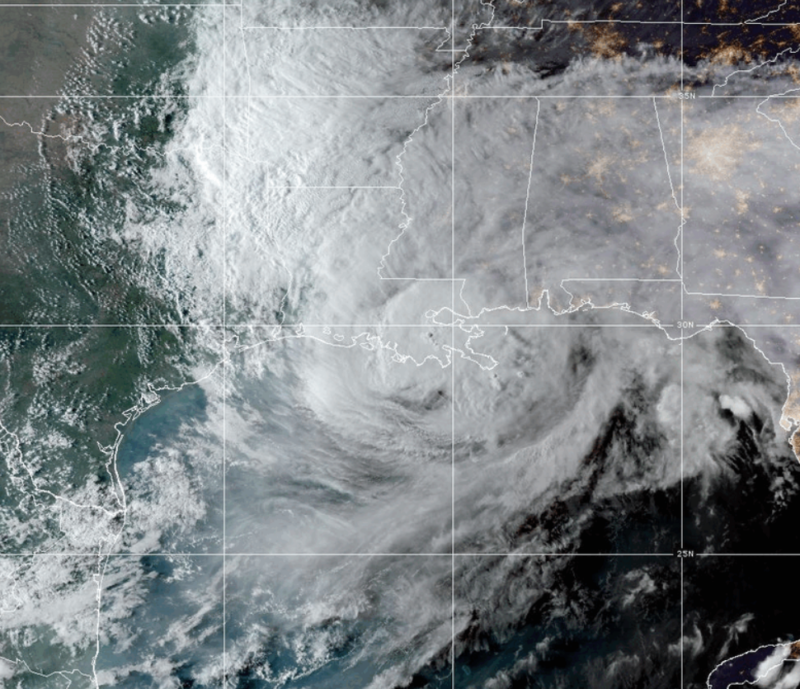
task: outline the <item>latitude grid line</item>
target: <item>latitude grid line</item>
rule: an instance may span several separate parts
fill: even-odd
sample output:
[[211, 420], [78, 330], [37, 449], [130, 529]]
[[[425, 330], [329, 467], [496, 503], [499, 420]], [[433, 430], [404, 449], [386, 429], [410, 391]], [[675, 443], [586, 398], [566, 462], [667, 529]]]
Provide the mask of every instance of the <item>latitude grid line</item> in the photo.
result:
[[[368, 323], [364, 324], [344, 323], [329, 323], [325, 324], [311, 323], [285, 324], [253, 323], [214, 324], [180, 323], [142, 324], [112, 323], [108, 324], [97, 323], [91, 324], [0, 324], [0, 329], [111, 329], [115, 328], [132, 329], [194, 329], [199, 330], [242, 329], [342, 328], [362, 329], [369, 328], [377, 330], [399, 328], [449, 328], [451, 324], [439, 323]], [[679, 328], [671, 323], [658, 324], [649, 323], [462, 323], [467, 328], [486, 329], [509, 328], [540, 329], [579, 328], [593, 329], [606, 328], [629, 329], [653, 329]], [[776, 323], [713, 322], [709, 323], [695, 323], [693, 327], [698, 333], [705, 330], [730, 328], [737, 329], [752, 328], [787, 329], [800, 328], [800, 323]], [[599, 307], [578, 312], [584, 314], [589, 314], [601, 310], [617, 314], [628, 314], [626, 312], [608, 307]], [[295, 337], [309, 335], [293, 333]], [[468, 332], [465, 328], [461, 332]]]
[[[523, 551], [509, 552], [494, 551], [458, 552], [374, 552], [244, 552], [143, 552], [119, 551], [108, 553], [103, 557], [116, 558], [144, 558], [148, 557], [169, 558], [234, 558], [238, 557], [269, 558], [373, 558], [377, 557], [392, 558], [448, 558], [452, 557], [487, 558], [556, 558], [560, 557], [633, 558], [675, 558], [675, 553], [651, 552], [632, 553], [626, 552], [594, 553], [580, 552], [527, 552]], [[97, 558], [97, 552], [82, 551], [76, 552], [64, 551], [0, 552], [0, 558], [76, 557]], [[714, 552], [702, 553], [698, 552], [693, 556], [698, 558], [781, 557], [800, 558], [800, 552]]]
[[147, 9], [164, 8], [182, 8], [186, 7], [193, 8], [218, 7], [222, 8], [227, 7], [243, 7], [242, 3], [231, 4], [213, 3], [103, 3], [0, 3], [0, 9], [5, 8], [24, 8], [28, 9], [51, 8], [75, 8], [79, 7], [94, 8], [115, 8], [119, 7], [128, 8], [143, 8]]
[[[374, 94], [366, 95], [328, 94], [289, 95], [285, 94], [249, 95], [187, 95], [179, 94], [146, 96], [138, 95], [114, 95], [92, 94], [87, 95], [59, 94], [38, 95], [32, 94], [17, 94], [15, 95], [0, 95], [0, 100], [58, 100], [62, 99], [81, 100], [244, 100], [252, 99], [263, 100], [331, 100], [338, 99], [361, 100], [437, 100], [439, 96], [431, 95]], [[675, 95], [659, 93], [649, 94], [610, 94], [563, 94], [511, 95], [493, 94], [481, 95], [471, 94], [443, 95], [441, 99], [456, 100], [571, 100], [584, 99], [607, 100], [629, 99], [648, 100], [676, 100]], [[715, 96], [697, 93], [696, 99], [722, 100], [745, 99], [795, 100], [800, 99], [800, 93], [766, 94], [744, 94]], [[271, 186], [266, 189], [345, 189], [374, 188], [369, 186], [350, 185], [340, 186], [310, 185], [306, 186]], [[379, 189], [396, 189], [397, 187], [375, 185]], [[40, 136], [40, 132], [25, 132], [33, 136]]]
[[[509, 25], [479, 26], [476, 30], [485, 31], [542, 31], [548, 25], [562, 25], [567, 26], [601, 24], [643, 25], [743, 27], [752, 26], [775, 27], [791, 27], [800, 25], [800, 18], [796, 21], [774, 22], [744, 20], [736, 22], [667, 20], [661, 19], [645, 20], [623, 19], [587, 19], [583, 20], [542, 18], [539, 26]], [[198, 9], [215, 8], [243, 8], [246, 3], [222, 3], [218, 2], [198, 3], [157, 3], [149, 2], [133, 3], [129, 2], [109, 3], [98, 2], [76, 3], [21, 3], [0, 3], [0, 9], [35, 9], [84, 8], [90, 9], [103, 8], [135, 8], [139, 9], [184, 8]], [[429, 25], [263, 25], [242, 26], [242, 30], [303, 31], [320, 30], [343, 31], [382, 30], [449, 31], [449, 26], [433, 24]], [[462, 49], [454, 52], [464, 52]]]

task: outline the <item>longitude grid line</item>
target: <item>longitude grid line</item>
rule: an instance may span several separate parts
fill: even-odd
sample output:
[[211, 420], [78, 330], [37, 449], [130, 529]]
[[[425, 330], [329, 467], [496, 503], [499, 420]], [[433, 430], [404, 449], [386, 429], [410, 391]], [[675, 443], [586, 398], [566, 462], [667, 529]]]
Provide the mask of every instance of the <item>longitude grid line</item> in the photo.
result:
[[[455, 413], [455, 380], [456, 358], [454, 354], [455, 348], [455, 318], [451, 318], [451, 351], [449, 352], [451, 364], [450, 374], [451, 378], [451, 646], [450, 650], [451, 666], [451, 689], [456, 689], [455, 618], [456, 613], [455, 594], [456, 579], [455, 574]], [[455, 315], [455, 292], [456, 288], [455, 273], [455, 187], [456, 183], [455, 168], [455, 115], [456, 101], [453, 97], [456, 91], [456, 55], [454, 51], [456, 44], [455, 21], [455, 0], [451, 0], [450, 44], [451, 48], [451, 77], [449, 102], [451, 113], [451, 281], [451, 313]]]
[[[450, 552], [272, 552], [228, 552], [227, 557], [282, 558], [328, 558], [359, 557], [363, 558], [384, 557], [411, 558], [452, 557]], [[629, 553], [623, 552], [609, 553], [561, 552], [479, 552], [465, 552], [455, 552], [455, 557], [472, 558], [526, 557], [549, 558], [600, 557], [604, 558], [617, 557], [675, 557], [674, 553]], [[136, 552], [123, 551], [109, 554], [108, 557], [177, 557], [200, 558], [206, 557], [223, 558], [223, 552]], [[32, 552], [0, 553], [0, 558], [49, 557], [96, 557], [97, 552], [73, 552], [54, 551], [50, 552]], [[800, 557], [800, 553], [709, 553], [697, 556], [714, 557], [771, 556], [785, 556]]]
[[[684, 189], [684, 107], [685, 101], [681, 97], [680, 104], [680, 157], [680, 272], [681, 286], [680, 310], [681, 328], [680, 351], [680, 487], [680, 519], [681, 525], [680, 548], [684, 550], [684, 367], [684, 360], [685, 338], [683, 334], [685, 281], [684, 274], [684, 236], [685, 232]], [[685, 603], [684, 578], [685, 558], [680, 557], [680, 585], [681, 609], [679, 630], [680, 636], [680, 665], [681, 689], [685, 689], [685, 671], [684, 627], [685, 621], [684, 613]], [[680, 91], [684, 92], [685, 68], [684, 35], [685, 31], [684, 0], [680, 0], [680, 17], [681, 23], [680, 32]]]
[[227, 241], [228, 203], [227, 190], [228, 186], [227, 143], [227, 9], [223, 7], [222, 14], [223, 42], [222, 77], [222, 124], [223, 168], [222, 205], [223, 256], [222, 307], [223, 326], [222, 333], [223, 363], [222, 402], [222, 522], [222, 668], [223, 689], [228, 686], [227, 627], [227, 487], [226, 483], [227, 467], [227, 380], [228, 373], [227, 350]]

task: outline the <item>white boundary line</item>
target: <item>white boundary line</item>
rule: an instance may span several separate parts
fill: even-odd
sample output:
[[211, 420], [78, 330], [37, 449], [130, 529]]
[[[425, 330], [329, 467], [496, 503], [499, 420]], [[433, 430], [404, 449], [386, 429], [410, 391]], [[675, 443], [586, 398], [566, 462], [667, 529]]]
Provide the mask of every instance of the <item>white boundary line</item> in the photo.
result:
[[[602, 24], [607, 25], [641, 25], [735, 27], [753, 26], [774, 27], [791, 27], [800, 25], [800, 20], [793, 22], [766, 22], [745, 20], [737, 22], [725, 22], [703, 21], [687, 22], [679, 20], [651, 20], [599, 19], [591, 20], [551, 19], [541, 18], [539, 26], [487, 25], [475, 27], [480, 31], [543, 31], [546, 25], [566, 26]], [[436, 30], [447, 31], [448, 27], [440, 25], [338, 25], [330, 24], [328, 25], [254, 25], [242, 27], [246, 30], [299, 31], [332, 30], [349, 31], [358, 30]], [[58, 7], [62, 5], [54, 4], [43, 6]], [[13, 5], [0, 5], [1, 6], [17, 7]], [[239, 4], [230, 6], [243, 7]], [[195, 5], [200, 8], [206, 5]], [[89, 4], [85, 7], [97, 6]], [[34, 5], [39, 8], [44, 5]], [[222, 5], [208, 5], [213, 7]], [[107, 5], [112, 7], [117, 5]]]
[[222, 585], [221, 589], [222, 603], [222, 685], [225, 689], [228, 684], [227, 621], [227, 454], [227, 415], [228, 369], [227, 333], [228, 257], [227, 243], [228, 225], [228, 187], [227, 102], [227, 10], [222, 11], [223, 41], [222, 78], [223, 97], [222, 104], [222, 136], [223, 156], [222, 185], [222, 211], [223, 215], [222, 230], [223, 238], [222, 316], [223, 322], [222, 340], [223, 354], [222, 419]]
[[[79, 555], [98, 556], [103, 562], [101, 570], [96, 579], [98, 586], [98, 620], [97, 641], [99, 654], [99, 636], [101, 584], [108, 558], [114, 556], [147, 557], [175, 557], [179, 556], [200, 557], [221, 557], [223, 561], [223, 673], [227, 682], [226, 627], [226, 592], [225, 588], [226, 568], [226, 560], [228, 556], [245, 557], [427, 557], [448, 556], [448, 554], [434, 553], [307, 553], [228, 553], [226, 539], [226, 429], [227, 357], [227, 352], [223, 357], [223, 508], [223, 553], [189, 553], [185, 554], [169, 553], [162, 554], [150, 553], [113, 553], [101, 554], [97, 553], [75, 554], [38, 553], [11, 555], [16, 557], [33, 556], [75, 556]], [[451, 654], [452, 652], [452, 683], [455, 688], [455, 557], [462, 557], [615, 557], [650, 557], [675, 556], [670, 553], [599, 553], [595, 554], [581, 553], [456, 553], [455, 548], [455, 377], [454, 372], [451, 378], [451, 422], [452, 440], [451, 444], [452, 460], [451, 509], [452, 525], [451, 558], [453, 563], [452, 574], [452, 628], [453, 632]], [[449, 98], [451, 102], [452, 147], [451, 158], [453, 182], [451, 192], [452, 196], [451, 239], [451, 310], [455, 313], [455, 194], [455, 117], [454, 98], [461, 98], [452, 92], [450, 96], [442, 95], [434, 106], [441, 104], [443, 98]], [[683, 204], [683, 126], [684, 102], [681, 100], [681, 199], [679, 208], [681, 212], [680, 253], [679, 261], [681, 266], [680, 275], [683, 276], [683, 227], [685, 222]], [[109, 324], [107, 325], [74, 325], [66, 326], [36, 325], [30, 326], [20, 325], [0, 326], [5, 327], [149, 327], [198, 327], [187, 324], [138, 325], [134, 324]], [[170, 7], [174, 6], [207, 7], [226, 7], [226, 5], [171, 5], [149, 4], [115, 4], [103, 5], [99, 4], [73, 5], [48, 5], [52, 7], [74, 7], [78, 6], [95, 7]], [[683, 320], [683, 293], [700, 296], [720, 296], [746, 298], [800, 300], [800, 297], [771, 297], [759, 295], [720, 294], [689, 292], [683, 289], [681, 295], [681, 320]], [[592, 24], [596, 23], [669, 24], [681, 23], [681, 46], [683, 51], [683, 34], [684, 22], [648, 22], [616, 20], [598, 20], [583, 22], [567, 22], [547, 21], [554, 24], [580, 23]], [[683, 387], [684, 383], [683, 356], [683, 343], [685, 338], [681, 338], [681, 475], [683, 479], [683, 440]], [[537, 116], [531, 153], [531, 172], [528, 183], [528, 197], [530, 193], [534, 154], [541, 102], [539, 96], [525, 96], [521, 98], [534, 98], [537, 102]], [[223, 97], [223, 175], [227, 169], [227, 147], [225, 139], [226, 106], [229, 97], [226, 93]], [[227, 180], [224, 176], [223, 203], [224, 207], [223, 232], [223, 252], [227, 257], [225, 240], [227, 239], [227, 219], [226, 190]], [[338, 28], [355, 30], [364, 29], [404, 29], [441, 28], [439, 27], [295, 27], [304, 29], [311, 28]], [[228, 328], [225, 298], [227, 291], [227, 273], [223, 279], [223, 324], [217, 327]], [[7, 126], [20, 126], [27, 125], [32, 134], [51, 138], [64, 138], [57, 135], [47, 135], [36, 131], [27, 123], [10, 123], [0, 117]], [[450, 90], [455, 89], [455, 78], [457, 69], [456, 54], [467, 52], [452, 50], [453, 55]], [[225, 12], [223, 12], [223, 71], [225, 67], [227, 33], [226, 28]], [[535, 30], [528, 27], [506, 27], [474, 26], [474, 30], [491, 29]], [[454, 0], [451, 0], [452, 22], [449, 34], [451, 40], [455, 40], [455, 9]], [[527, 217], [527, 206], [528, 200], [526, 196], [525, 216], [523, 220], [522, 239], [523, 261], [525, 249], [525, 224]], [[681, 525], [681, 547], [684, 547], [683, 520], [683, 486], [682, 484]], [[456, 322], [454, 318], [450, 324], [453, 350], [455, 348], [455, 336]], [[681, 672], [683, 678], [683, 631], [681, 631]], [[43, 7], [43, 5], [33, 5], [11, 4], [3, 7]], [[525, 267], [526, 304], [529, 304], [527, 271]], [[657, 120], [658, 114], [656, 103], [657, 96], [635, 96], [641, 98], [653, 98]], [[625, 278], [596, 278], [595, 281], [628, 280]], [[431, 96], [389, 96], [399, 98], [431, 98]], [[749, 20], [733, 24], [735, 26], [746, 24], [751, 25], [759, 22]], [[379, 327], [412, 327], [392, 324], [379, 324]], [[736, 554], [714, 553], [705, 556], [734, 556]], [[683, 282], [683, 277], [679, 280], [651, 280], [655, 282]], [[287, 27], [241, 27], [245, 29], [285, 28]], [[578, 324], [577, 327], [599, 327], [591, 324]], [[618, 98], [624, 96], [592, 96], [598, 98]], [[662, 146], [664, 146], [663, 134], [659, 120], [659, 130], [661, 134]], [[426, 324], [412, 324], [413, 327], [431, 327]], [[389, 98], [386, 96], [364, 96], [364, 98]], [[345, 96], [318, 96], [322, 98], [341, 98]], [[675, 201], [675, 191], [670, 177], [670, 185]], [[683, 583], [683, 561], [681, 561], [681, 580]], [[553, 98], [567, 98], [579, 96], [553, 96]], [[528, 327], [550, 327], [547, 325], [533, 326], [528, 323]], [[681, 82], [683, 86], [683, 63], [681, 69]], [[496, 327], [517, 327], [513, 325], [493, 326]], [[614, 327], [635, 327], [622, 324]], [[94, 671], [97, 657], [96, 652], [93, 664]], [[269, 324], [263, 327], [282, 327]], [[227, 7], [241, 7], [241, 5], [227, 5]], [[392, 189], [402, 189], [402, 187], [384, 187]], [[588, 279], [575, 278], [574, 280], [588, 281]], [[491, 95], [481, 98], [497, 98]], [[774, 327], [790, 327], [784, 324]], [[491, 2], [480, 4], [491, 6]], [[309, 98], [309, 96], [298, 96], [298, 98]], [[651, 324], [642, 327], [656, 327]], [[193, 384], [198, 381], [194, 381], [183, 385]], [[730, 325], [739, 329], [740, 325]], [[683, 596], [681, 606], [683, 616]], [[145, 407], [143, 411], [150, 408], [151, 405]], [[786, 49], [793, 53], [797, 50]], [[351, 326], [332, 326], [336, 327], [353, 327]], [[767, 97], [761, 104], [771, 98]], [[666, 148], [664, 147], [665, 158], [666, 160]], [[225, 271], [228, 266], [225, 260]], [[779, 8], [786, 4], [785, 0]], [[94, 96], [84, 96], [89, 99]], [[494, 327], [482, 325], [480, 327]], [[751, 96], [761, 98], [764, 96]], [[781, 553], [776, 555], [789, 555]], [[95, 670], [95, 683], [97, 681]], [[776, 9], [767, 14], [772, 14]], [[137, 98], [134, 96], [125, 98]], [[124, 504], [124, 493], [122, 499]], [[669, 176], [669, 166], [667, 172]]]
[[[189, 95], [181, 94], [144, 96], [140, 95], [74, 94], [10, 94], [0, 95], [0, 100], [52, 100], [57, 101], [61, 99], [76, 100], [211, 100], [245, 100], [252, 98], [263, 100], [319, 99], [386, 100], [408, 99], [413, 100], [433, 100], [439, 96], [430, 94], [370, 94], [366, 95], [338, 94], [310, 94], [298, 95], [276, 93], [257, 96], [230, 94], [226, 96], [220, 95]], [[675, 101], [676, 96], [664, 93], [636, 94], [573, 94], [567, 93], [561, 94], [543, 93], [514, 95], [500, 94], [468, 94], [444, 95], [443, 98], [459, 100], [563, 100], [582, 99], [605, 100], [630, 99], [647, 100], [652, 99]], [[800, 98], [800, 94], [790, 95], [792, 89], [782, 94], [737, 94], [717, 96], [709, 94], [697, 93], [697, 99], [781, 99], [791, 100]]]
[[[76, 100], [198, 100], [246, 100], [250, 98], [261, 100], [340, 100], [436, 100], [440, 94], [335, 94], [289, 94], [275, 93], [251, 96], [246, 94], [212, 95], [189, 95], [181, 94], [142, 96], [138, 95], [79, 94], [10, 94], [0, 95], [0, 100], [52, 100], [57, 101], [61, 99]], [[502, 94], [447, 94], [440, 97], [457, 100], [557, 100], [588, 99], [601, 100], [634, 99], [641, 100], [645, 99], [676, 100], [674, 95], [663, 93], [637, 94], [570, 94], [545, 93], [512, 95]], [[698, 94], [698, 98], [738, 98], [765, 99], [765, 94], [718, 96]], [[768, 97], [792, 99], [800, 98], [800, 95], [794, 96], [775, 94]]]
[[[707, 689], [712, 689], [711, 682], [711, 676], [722, 666], [731, 661], [759, 651], [763, 649], [771, 648], [775, 649], [786, 646], [792, 647], [795, 642], [786, 642], [775, 644], [766, 644], [726, 659], [717, 664], [708, 676], [706, 682]], [[730, 689], [737, 686], [746, 685], [753, 686], [762, 679], [785, 662], [800, 662], [800, 659], [794, 659], [786, 657], [779, 662], [770, 666], [761, 675], [756, 675], [754, 681], [735, 681], [728, 684], [724, 689]]]
[[760, 21], [779, 11], [788, 4], [788, 0], [782, 0], [779, 6], [760, 16], [752, 20], [745, 20], [744, 24], [756, 24], [762, 22]]
[[46, 8], [50, 9], [57, 8], [76, 8], [80, 7], [89, 8], [129, 8], [146, 9], [169, 8], [209, 8], [242, 7], [242, 3], [232, 4], [209, 3], [124, 3], [119, 3], [4, 3], [0, 4], [0, 10], [3, 8], [20, 8], [35, 9]]
[[[680, 312], [681, 337], [680, 342], [680, 502], [680, 550], [685, 549], [684, 531], [684, 404], [685, 340], [683, 336], [685, 283], [684, 258], [685, 212], [684, 201], [684, 115], [685, 99], [680, 99], [680, 201], [679, 208], [680, 216], [679, 239], [678, 256], [677, 270], [681, 281]], [[680, 638], [680, 665], [681, 687], [685, 687], [685, 645], [684, 641], [685, 607], [685, 591], [684, 587], [685, 567], [685, 557], [680, 557], [680, 593], [681, 597]], [[684, 92], [685, 70], [684, 40], [685, 28], [684, 21], [685, 17], [684, 0], [680, 0], [680, 19], [681, 23], [680, 48], [680, 91]], [[665, 163], [669, 174], [669, 162], [664, 144]], [[659, 132], [661, 127], [659, 120]]]
[[[134, 552], [117, 552], [107, 554], [108, 558], [125, 557], [139, 558], [154, 557], [165, 558], [178, 557], [199, 558], [203, 557], [216, 558], [248, 557], [261, 558], [311, 558], [322, 557], [326, 558], [349, 557], [372, 558], [417, 558], [440, 557], [444, 558], [457, 557], [485, 558], [526, 557], [600, 557], [604, 558], [627, 557], [675, 557], [675, 553], [620, 553], [520, 552], [440, 552], [269, 552], [241, 552], [229, 551], [225, 553], [221, 552], [151, 552], [140, 553]], [[0, 554], [0, 560], [5, 558], [46, 557], [94, 557], [98, 553], [86, 552], [33, 552], [31, 553], [18, 553]]]
[[[682, 291], [685, 289], [682, 276], [683, 272], [682, 258], [683, 254], [682, 245], [683, 231], [685, 223], [681, 202], [677, 198], [671, 172], [669, 158], [664, 137], [657, 104], [657, 99], [653, 97], [653, 102], [656, 120], [663, 152], [666, 171], [669, 182], [672, 197], [676, 207], [680, 215], [680, 223], [673, 243], [677, 254], [675, 270], [679, 277], [677, 281], [681, 283]], [[683, 319], [681, 311], [681, 321]]]
[[773, 117], [761, 110], [762, 106], [766, 105], [771, 99], [785, 96], [790, 93], [799, 92], [800, 90], [796, 88], [794, 89], [790, 89], [780, 94], [772, 95], [768, 96], [756, 106], [756, 112], [772, 123], [778, 125], [784, 136], [794, 148], [800, 150], [800, 146], [795, 142], [785, 128], [782, 121], [778, 118]]
[[[27, 473], [35, 494], [46, 494], [57, 502], [65, 502], [77, 509], [90, 509], [105, 513], [107, 519], [119, 517], [121, 521], [120, 528], [109, 537], [100, 537], [97, 551], [72, 555], [97, 559], [97, 570], [91, 575], [96, 588], [95, 633], [94, 652], [91, 659], [92, 674], [88, 675], [76, 669], [56, 672], [43, 676], [77, 674], [89, 678], [97, 689], [100, 685], [96, 667], [101, 649], [100, 640], [100, 630], [102, 614], [103, 586], [105, 574], [113, 548], [120, 544], [125, 528], [128, 510], [124, 486], [118, 471], [117, 460], [125, 429], [143, 414], [161, 402], [161, 392], [178, 392], [191, 385], [196, 385], [213, 376], [222, 362], [219, 362], [206, 374], [198, 379], [187, 381], [177, 386], [166, 385], [158, 387], [148, 384], [148, 389], [134, 406], [122, 412], [124, 420], [114, 424], [115, 438], [111, 445], [103, 446], [98, 443], [98, 450], [107, 457], [105, 467], [112, 481], [112, 496], [117, 504], [117, 509], [109, 510], [101, 505], [80, 504], [38, 486], [34, 473], [25, 461], [22, 445], [18, 435], [0, 422], [0, 438], [7, 436], [12, 444], [12, 452], [18, 457], [17, 461]], [[38, 552], [35, 556], [48, 556]], [[19, 553], [16, 557], [25, 556]]]
[[[106, 553], [107, 558], [137, 558], [156, 557], [160, 558], [195, 557], [221, 558], [243, 557], [266, 558], [308, 558], [321, 557], [325, 558], [348, 557], [374, 558], [383, 557], [411, 558], [418, 557], [451, 557], [453, 553], [447, 552], [263, 552], [181, 552], [145, 552], [117, 551]], [[628, 557], [675, 557], [675, 553], [655, 552], [612, 552], [608, 553], [592, 552], [531, 552], [455, 551], [455, 557], [543, 557], [601, 557], [605, 558]], [[98, 552], [86, 551], [33, 551], [0, 553], [0, 560], [11, 558], [61, 557], [96, 557]], [[800, 552], [766, 553], [713, 552], [705, 553], [696, 552], [694, 558], [779, 557], [800, 558]]]
[[722, 83], [716, 83], [712, 86], [711, 97], [725, 98], [725, 96], [717, 96], [716, 93], [717, 88], [725, 88], [728, 84], [729, 79], [737, 74], [744, 74], [753, 72], [761, 68], [771, 64], [775, 64], [786, 53], [793, 55], [800, 51], [800, 46], [793, 46], [782, 50], [776, 54], [771, 58], [746, 69], [737, 69], [727, 75]]
[[415, 31], [449, 31], [448, 27], [439, 25], [399, 26], [385, 25], [387, 26], [366, 26], [344, 25], [312, 26], [278, 26], [280, 25], [266, 26], [253, 25], [251, 26], [243, 26], [242, 29], [246, 31], [254, 31], [258, 30], [273, 31], [324, 31], [328, 30], [339, 31], [377, 31], [381, 30], [394, 31], [402, 31], [406, 30]]
[[526, 240], [527, 223], [528, 209], [533, 178], [534, 162], [536, 144], [541, 108], [541, 101], [537, 97], [536, 121], [535, 119], [533, 138], [531, 148], [529, 177], [527, 186], [521, 231], [521, 242], [522, 248], [523, 268], [525, 295], [525, 305], [526, 309], [531, 308], [530, 301], [530, 292], [527, 271]]
[[800, 25], [800, 20], [793, 22], [769, 22], [751, 21], [729, 22], [697, 21], [693, 22], [678, 20], [625, 20], [621, 19], [593, 20], [572, 20], [566, 19], [562, 20], [540, 19], [540, 26], [516, 26], [510, 25], [506, 26], [498, 25], [484, 28], [488, 30], [510, 30], [539, 31], [543, 30], [545, 24], [573, 26], [578, 25], [604, 24], [613, 25], [654, 25], [689, 26], [704, 26], [735, 27], [752, 26], [775, 27], [791, 27]]
[[[456, 688], [456, 653], [455, 640], [456, 618], [456, 561], [455, 557], [456, 543], [455, 489], [456, 483], [455, 436], [455, 399], [456, 391], [455, 380], [456, 358], [452, 357], [450, 372], [451, 418], [451, 515], [451, 592], [450, 668], [452, 689]], [[456, 101], [451, 99], [449, 103], [451, 114], [451, 210], [451, 310], [455, 313], [455, 212], [456, 208], [455, 193], [456, 180], [455, 175], [455, 117]], [[456, 39], [455, 14], [455, 0], [451, 0], [451, 21], [448, 33], [451, 52], [451, 68], [449, 89], [450, 95], [455, 95], [456, 61], [455, 43]], [[451, 351], [455, 351], [455, 319], [453, 319], [450, 326], [451, 344]], [[407, 218], [406, 225], [410, 224], [412, 218], [405, 213], [406, 201], [406, 193], [402, 191], [402, 201], [403, 213]], [[391, 250], [391, 243], [381, 261], [381, 266], [384, 266]], [[426, 110], [425, 124], [426, 124], [430, 110]], [[446, 44], [442, 43], [438, 46], [437, 50]], [[405, 144], [403, 150], [404, 154], [407, 148]], [[402, 186], [402, 169], [400, 186]]]
[[[368, 329], [379, 330], [404, 329], [412, 328], [433, 329], [451, 326], [433, 321], [428, 323], [329, 323], [325, 324], [311, 323], [231, 323], [226, 326], [219, 324], [0, 324], [0, 329], [29, 329], [33, 330], [62, 329], [111, 329], [115, 328], [134, 329], [201, 329], [214, 330], [227, 329], [250, 330], [254, 329], [275, 330], [297, 330], [305, 328]], [[541, 323], [519, 322], [494, 323], [466, 322], [457, 313], [457, 324], [469, 328], [477, 327], [484, 328], [580, 328], [593, 329], [604, 328], [663, 329], [674, 325], [670, 323], [657, 323], [648, 319], [643, 323], [579, 323], [561, 322]], [[733, 322], [719, 318], [709, 322], [695, 323], [694, 329], [729, 328], [743, 328], [800, 329], [800, 323], [761, 323]], [[604, 307], [572, 310], [558, 315], [583, 314], [595, 314], [601, 311], [608, 311], [614, 314], [624, 314], [643, 317], [638, 313], [628, 309]], [[673, 280], [660, 280], [655, 282], [678, 282]], [[531, 306], [530, 311], [537, 315], [536, 308]], [[575, 278], [567, 281], [589, 281]], [[526, 311], [518, 310], [521, 314]]]

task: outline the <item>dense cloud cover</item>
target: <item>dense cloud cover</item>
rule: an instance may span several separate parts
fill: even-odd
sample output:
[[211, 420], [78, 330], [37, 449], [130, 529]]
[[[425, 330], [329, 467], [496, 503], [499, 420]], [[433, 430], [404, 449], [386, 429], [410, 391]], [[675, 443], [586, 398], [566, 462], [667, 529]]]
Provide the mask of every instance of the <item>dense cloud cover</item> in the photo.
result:
[[[6, 329], [0, 342], [4, 374], [0, 442], [6, 460], [0, 566], [0, 682], [13, 686], [235, 687], [451, 687], [600, 687], [702, 687], [718, 663], [771, 642], [782, 669], [757, 671], [759, 686], [795, 687], [791, 615], [779, 607], [792, 578], [792, 557], [766, 563], [721, 554], [784, 552], [799, 513], [800, 469], [787, 441], [797, 417], [796, 244], [791, 184], [798, 144], [792, 94], [796, 67], [785, 30], [742, 24], [740, 34], [698, 35], [680, 64], [675, 25], [608, 22], [672, 20], [678, 7], [560, 6], [497, 2], [447, 3], [286, 2], [254, 7], [98, 12], [75, 32], [88, 31], [88, 48], [69, 70], [54, 109], [23, 127], [10, 152], [41, 146], [14, 193], [14, 255], [27, 255], [26, 233], [41, 227], [56, 247], [59, 288], [32, 290], [15, 303], [20, 322], [123, 323], [134, 328]], [[149, 90], [146, 98], [122, 105], [73, 98], [98, 87]], [[141, 36], [171, 67], [149, 75]], [[752, 591], [758, 571], [769, 571], [771, 587]], [[30, 189], [39, 189], [48, 203], [33, 205]], [[46, 170], [41, 189], [29, 181]]]

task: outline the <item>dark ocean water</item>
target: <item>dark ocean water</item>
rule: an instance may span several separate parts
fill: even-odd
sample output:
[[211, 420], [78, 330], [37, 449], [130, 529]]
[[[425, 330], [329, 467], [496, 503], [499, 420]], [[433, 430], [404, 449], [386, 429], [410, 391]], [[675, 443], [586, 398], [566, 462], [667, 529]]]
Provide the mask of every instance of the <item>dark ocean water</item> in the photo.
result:
[[766, 646], [732, 659], [716, 669], [709, 675], [709, 685], [714, 689], [720, 687], [727, 689], [730, 685], [750, 683], [754, 683], [758, 678], [755, 672], [756, 667], [770, 656], [775, 650], [775, 646]]

